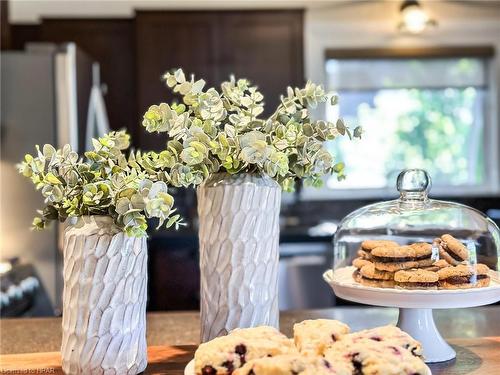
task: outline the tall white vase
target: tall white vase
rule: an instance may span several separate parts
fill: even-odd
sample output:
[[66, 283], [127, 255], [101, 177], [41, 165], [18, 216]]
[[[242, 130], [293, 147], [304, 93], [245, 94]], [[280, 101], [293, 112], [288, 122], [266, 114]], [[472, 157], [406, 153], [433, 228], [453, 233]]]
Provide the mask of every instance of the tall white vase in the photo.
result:
[[237, 175], [217, 174], [199, 187], [197, 193], [198, 201], [201, 285], [201, 341], [205, 342], [236, 328], [270, 325], [278, 328], [279, 322], [278, 291], [279, 235], [279, 216], [281, 193], [281, 187], [268, 176], [256, 174], [241, 174]]
[[147, 363], [146, 323], [147, 271], [147, 250], [146, 239], [129, 237], [117, 228], [110, 217], [100, 216], [80, 217], [74, 225], [69, 226], [65, 232], [64, 253], [63, 334], [61, 351], [63, 371], [67, 374], [136, 374], [145, 370]]

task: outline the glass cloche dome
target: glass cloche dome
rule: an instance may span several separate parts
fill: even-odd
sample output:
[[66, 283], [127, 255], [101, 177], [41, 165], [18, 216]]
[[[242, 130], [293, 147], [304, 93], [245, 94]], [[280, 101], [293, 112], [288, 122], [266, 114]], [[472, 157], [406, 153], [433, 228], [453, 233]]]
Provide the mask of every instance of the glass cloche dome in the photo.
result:
[[467, 206], [451, 202], [429, 199], [428, 194], [431, 187], [431, 180], [426, 171], [418, 169], [408, 169], [400, 173], [397, 179], [397, 188], [400, 194], [399, 199], [382, 202], [363, 207], [346, 216], [339, 225], [334, 238], [334, 271], [345, 268], [357, 283], [373, 287], [419, 289], [457, 289], [489, 286], [492, 279], [498, 280], [498, 272], [500, 260], [500, 230], [494, 222], [478, 210]]

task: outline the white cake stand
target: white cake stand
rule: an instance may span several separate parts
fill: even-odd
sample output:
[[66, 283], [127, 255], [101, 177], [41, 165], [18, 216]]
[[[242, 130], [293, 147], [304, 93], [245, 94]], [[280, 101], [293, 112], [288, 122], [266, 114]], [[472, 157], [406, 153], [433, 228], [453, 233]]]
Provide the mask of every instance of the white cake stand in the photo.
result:
[[434, 322], [432, 309], [457, 308], [475, 307], [494, 303], [500, 300], [500, 282], [496, 272], [490, 271], [491, 282], [489, 287], [479, 288], [448, 290], [412, 290], [370, 287], [364, 286], [354, 281], [352, 275], [355, 270], [355, 267], [345, 267], [334, 270], [329, 270], [323, 274], [324, 280], [331, 286], [338, 297], [355, 302], [379, 306], [399, 308], [399, 316], [397, 326], [408, 333], [422, 344], [426, 363], [430, 363], [447, 361], [456, 357], [455, 351], [448, 345], [439, 332]]

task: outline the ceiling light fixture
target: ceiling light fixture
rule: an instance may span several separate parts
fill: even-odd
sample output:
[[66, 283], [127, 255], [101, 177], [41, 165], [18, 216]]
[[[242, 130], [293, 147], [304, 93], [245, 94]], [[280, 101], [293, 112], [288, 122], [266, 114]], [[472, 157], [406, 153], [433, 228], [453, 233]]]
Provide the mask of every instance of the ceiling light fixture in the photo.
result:
[[426, 11], [425, 11], [417, 0], [405, 0], [402, 4], [400, 8], [401, 17], [401, 21], [398, 26], [398, 29], [403, 32], [407, 32], [413, 34], [418, 34], [424, 31], [430, 27], [436, 26], [437, 22], [429, 17]]

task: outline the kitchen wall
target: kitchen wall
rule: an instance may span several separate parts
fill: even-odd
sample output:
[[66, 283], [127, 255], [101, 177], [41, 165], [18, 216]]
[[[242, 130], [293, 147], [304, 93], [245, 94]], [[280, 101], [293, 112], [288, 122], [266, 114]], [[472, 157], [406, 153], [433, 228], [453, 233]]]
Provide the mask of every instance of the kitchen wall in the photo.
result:
[[[490, 45], [500, 52], [500, 7], [489, 6], [487, 2], [477, 2], [478, 6], [452, 1], [423, 1], [424, 6], [439, 23], [438, 28], [418, 36], [401, 35], [397, 31], [399, 1], [245, 1], [208, 1], [78, 1], [64, 2], [42, 1], [10, 1], [10, 13], [12, 45], [19, 49], [26, 40], [53, 41], [77, 40], [81, 47], [100, 61], [102, 66], [102, 80], [107, 83], [108, 92], [105, 97], [112, 128], [126, 127], [135, 134], [142, 132], [139, 140], [146, 139], [138, 123], [145, 106], [166, 93], [159, 80], [163, 66], [160, 61], [150, 65], [155, 49], [166, 48], [161, 56], [184, 55], [168, 49], [174, 47], [180, 32], [176, 34], [169, 17], [176, 17], [179, 25], [185, 21], [183, 13], [139, 11], [137, 20], [134, 9], [150, 10], [181, 9], [211, 9], [212, 13], [195, 12], [195, 16], [205, 20], [204, 27], [219, 35], [227, 29], [210, 26], [217, 17], [216, 9], [278, 8], [277, 14], [285, 8], [293, 8], [279, 26], [271, 14], [261, 33], [249, 34], [246, 44], [257, 48], [260, 42], [255, 40], [253, 35], [261, 35], [265, 40], [271, 29], [288, 41], [285, 51], [296, 50], [300, 55], [288, 53], [285, 59], [286, 69], [278, 60], [267, 64], [273, 78], [280, 78], [278, 86], [286, 82], [300, 84], [303, 78], [325, 83], [324, 50], [330, 48], [355, 48]], [[191, 228], [175, 233], [163, 231], [152, 233], [150, 240], [150, 308], [161, 310], [197, 308], [198, 283], [195, 199], [192, 190], [176, 201], [185, 203], [180, 212], [192, 223]], [[375, 197], [364, 199], [332, 199], [306, 189], [300, 193], [301, 198], [314, 199], [314, 203], [301, 201], [284, 205], [282, 212], [283, 220], [282, 243], [289, 247], [290, 243], [309, 250], [311, 242], [321, 242], [322, 248], [331, 249], [331, 235], [313, 239], [308, 233], [309, 228], [323, 221], [337, 221], [351, 211], [374, 201]], [[176, 64], [186, 65], [190, 71], [200, 66], [213, 82], [219, 81], [222, 73], [227, 74], [228, 66], [216, 70], [207, 64], [223, 66], [224, 61], [202, 63], [186, 53], [187, 60], [176, 60]], [[498, 124], [500, 61], [495, 55], [492, 66], [492, 95], [489, 113], [491, 123]], [[458, 200], [484, 211], [500, 206], [498, 196], [459, 198]], [[245, 76], [247, 70], [262, 62], [261, 58], [249, 52], [247, 57], [242, 50], [239, 60], [244, 62], [236, 68]], [[496, 159], [500, 157], [498, 150], [499, 138], [498, 126], [491, 126], [488, 138]], [[295, 33], [297, 25], [302, 26], [302, 13], [296, 8], [306, 8], [303, 20], [303, 33]], [[180, 284], [178, 275], [191, 274], [190, 282]], [[212, 44], [203, 58], [211, 58]], [[249, 30], [258, 26], [256, 11], [254, 21]], [[224, 51], [233, 50], [226, 39]], [[500, 172], [494, 169], [493, 174], [498, 182]], [[263, 74], [256, 78], [269, 83]], [[235, 11], [234, 16], [241, 16], [242, 12]], [[182, 42], [189, 48], [189, 39]], [[198, 47], [190, 48], [196, 52]]]
[[[491, 67], [490, 97], [487, 122], [498, 125], [487, 127], [485, 137], [489, 141], [490, 161], [499, 159], [500, 132], [498, 131], [500, 122], [499, 112], [500, 104], [500, 59], [498, 55], [500, 51], [500, 2], [486, 2], [423, 1], [423, 6], [438, 23], [436, 28], [418, 35], [407, 35], [396, 32], [396, 26], [399, 21], [399, 10], [400, 2], [392, 1], [378, 1], [353, 3], [308, 10], [305, 15], [304, 29], [305, 67], [306, 78], [318, 82], [326, 82], [325, 49], [404, 48], [418, 47], [467, 46], [493, 46], [497, 54], [493, 57]], [[499, 191], [500, 178], [499, 163], [487, 167], [491, 178], [495, 183], [494, 190]], [[307, 199], [327, 199], [331, 194], [308, 189], [301, 195]], [[347, 196], [343, 199], [351, 199]]]

